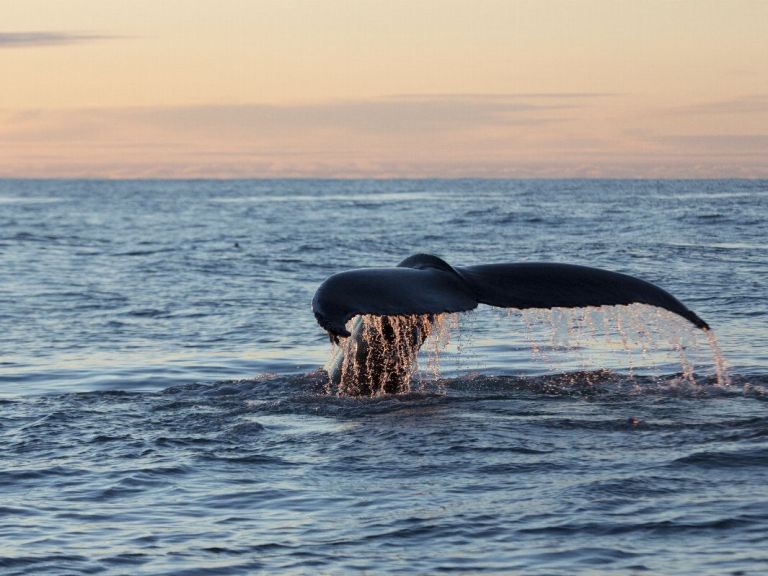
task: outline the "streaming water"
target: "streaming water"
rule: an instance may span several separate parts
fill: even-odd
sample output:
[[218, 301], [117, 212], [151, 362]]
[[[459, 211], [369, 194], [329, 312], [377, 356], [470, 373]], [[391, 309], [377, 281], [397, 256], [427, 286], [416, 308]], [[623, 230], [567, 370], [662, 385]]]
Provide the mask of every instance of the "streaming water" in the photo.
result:
[[[537, 576], [644, 574], [757, 576], [768, 568], [768, 247], [768, 182], [762, 181], [141, 181], [133, 182], [0, 180], [0, 572], [3, 576], [281, 574], [523, 574]], [[643, 306], [574, 310], [506, 310], [483, 307], [459, 315], [360, 320], [364, 347], [386, 342], [390, 353], [359, 364], [357, 350], [346, 349], [343, 377], [334, 381], [320, 368], [328, 358], [328, 337], [314, 320], [309, 303], [316, 288], [329, 275], [355, 267], [390, 266], [416, 252], [434, 253], [455, 266], [520, 261], [571, 262], [627, 273], [661, 286], [706, 320], [715, 331], [703, 333], [676, 316]], [[348, 395], [362, 380], [370, 389], [365, 397]], [[380, 393], [402, 379], [410, 391]]]
[[[334, 352], [325, 369], [331, 374], [330, 384], [335, 386], [337, 394], [354, 396], [361, 395], [371, 396], [410, 391], [410, 382], [414, 372], [418, 369], [417, 356], [422, 345], [433, 332], [433, 317], [425, 315], [381, 316], [365, 315], [350, 320], [347, 330], [353, 335], [344, 340]], [[334, 392], [333, 387], [329, 387], [329, 392]]]
[[[523, 333], [530, 344], [532, 359], [544, 361], [553, 371], [558, 370], [557, 355], [567, 358], [567, 366], [574, 366], [575, 360], [585, 371], [596, 365], [595, 351], [611, 345], [618, 339], [625, 354], [629, 377], [633, 377], [636, 366], [655, 364], [657, 356], [673, 351], [679, 359], [682, 378], [696, 384], [694, 359], [703, 356], [697, 334], [700, 330], [683, 318], [665, 310], [642, 304], [572, 309], [564, 308], [520, 310], [507, 308], [506, 315], [511, 321], [521, 320]], [[459, 331], [459, 314], [391, 316], [361, 315], [350, 320], [346, 328], [353, 335], [334, 345], [329, 359], [324, 368], [330, 376], [326, 390], [329, 394], [354, 396], [412, 392], [415, 377], [420, 384], [426, 376], [438, 381], [440, 377], [440, 359], [451, 340], [451, 329]], [[713, 331], [706, 330], [710, 367], [715, 371], [717, 384], [724, 387], [730, 384], [725, 362]], [[426, 372], [419, 370], [419, 350], [426, 359]], [[452, 350], [457, 354], [466, 350], [465, 345]], [[551, 354], [542, 351], [548, 344]]]

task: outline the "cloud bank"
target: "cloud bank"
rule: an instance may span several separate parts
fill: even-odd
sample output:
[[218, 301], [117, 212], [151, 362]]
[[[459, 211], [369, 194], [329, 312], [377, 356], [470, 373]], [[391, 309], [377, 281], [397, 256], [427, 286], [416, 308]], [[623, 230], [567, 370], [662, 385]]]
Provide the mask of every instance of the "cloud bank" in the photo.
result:
[[768, 177], [768, 125], [751, 124], [748, 132], [721, 134], [703, 131], [697, 123], [692, 131], [685, 122], [655, 121], [664, 114], [647, 110], [639, 127], [634, 114], [621, 116], [628, 107], [621, 96], [602, 94], [567, 94], [485, 95], [445, 94], [405, 96], [286, 105], [221, 105], [50, 110], [32, 110], [0, 116], [0, 176], [75, 177], [532, 177]]
[[45, 31], [26, 31], [22, 32], [0, 32], [0, 49], [7, 48], [41, 47], [58, 46], [76, 44], [86, 42], [110, 39], [114, 37], [98, 34]]

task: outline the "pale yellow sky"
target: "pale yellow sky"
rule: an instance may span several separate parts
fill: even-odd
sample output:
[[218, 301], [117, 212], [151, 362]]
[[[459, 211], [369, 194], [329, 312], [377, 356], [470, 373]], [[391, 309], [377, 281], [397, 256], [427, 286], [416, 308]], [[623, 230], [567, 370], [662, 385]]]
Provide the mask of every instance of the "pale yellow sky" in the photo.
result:
[[169, 0], [0, 0], [0, 177], [220, 177], [331, 176], [338, 177], [441, 176], [538, 177], [768, 177], [768, 0]]

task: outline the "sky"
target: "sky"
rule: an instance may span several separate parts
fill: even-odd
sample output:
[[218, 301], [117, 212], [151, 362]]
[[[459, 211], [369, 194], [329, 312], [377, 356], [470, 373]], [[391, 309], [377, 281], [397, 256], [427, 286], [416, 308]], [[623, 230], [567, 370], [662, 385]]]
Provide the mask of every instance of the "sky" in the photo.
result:
[[768, 0], [130, 0], [0, 0], [0, 177], [179, 178], [278, 177], [364, 177], [681, 178], [768, 178]]

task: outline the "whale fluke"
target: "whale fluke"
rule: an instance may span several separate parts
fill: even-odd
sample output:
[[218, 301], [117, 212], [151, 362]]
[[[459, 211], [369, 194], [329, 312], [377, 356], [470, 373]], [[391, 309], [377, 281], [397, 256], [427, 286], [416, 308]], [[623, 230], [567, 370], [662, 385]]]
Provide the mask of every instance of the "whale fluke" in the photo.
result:
[[351, 336], [345, 324], [356, 315], [369, 314], [378, 316], [432, 314], [469, 311], [481, 303], [499, 307], [522, 309], [537, 308], [574, 308], [591, 306], [641, 304], [656, 306], [677, 314], [704, 330], [709, 330], [708, 324], [668, 292], [650, 283], [628, 275], [579, 265], [548, 263], [514, 263], [453, 267], [438, 257], [425, 254], [417, 254], [402, 261], [397, 267], [356, 269], [333, 275], [323, 282], [314, 295], [312, 307], [318, 323], [334, 338]]
[[362, 314], [384, 316], [426, 314], [467, 311], [475, 308], [479, 303], [474, 292], [463, 278], [458, 275], [451, 267], [438, 258], [428, 257], [445, 265], [445, 269], [433, 266], [419, 267], [410, 265], [415, 257], [411, 257], [394, 268], [375, 268], [357, 269], [339, 273], [328, 278], [316, 291], [312, 305], [317, 321], [333, 337], [346, 337], [350, 335], [345, 326], [352, 317]]
[[669, 293], [646, 281], [624, 274], [579, 265], [548, 263], [516, 263], [512, 264], [495, 264], [456, 268], [458, 273], [474, 291], [479, 303], [495, 306], [521, 309], [534, 308], [576, 308], [594, 306], [645, 304], [665, 309], [686, 319], [700, 329], [709, 330], [708, 324]]
[[[650, 283], [628, 275], [579, 265], [547, 263], [514, 263], [453, 267], [437, 256], [417, 254], [402, 261], [397, 267], [356, 269], [332, 275], [321, 284], [313, 297], [312, 306], [317, 321], [328, 333], [332, 341], [338, 344], [340, 338], [347, 338], [328, 368], [331, 381], [341, 393], [356, 395], [374, 395], [408, 390], [413, 366], [419, 349], [432, 330], [435, 315], [472, 310], [481, 303], [493, 306], [520, 309], [574, 308], [637, 304], [645, 304], [665, 309], [684, 318], [702, 330], [709, 330], [707, 323], [668, 292]], [[350, 333], [345, 325], [355, 316], [359, 316]]]

